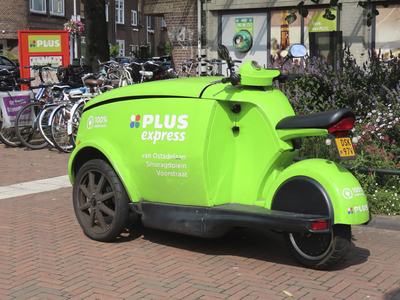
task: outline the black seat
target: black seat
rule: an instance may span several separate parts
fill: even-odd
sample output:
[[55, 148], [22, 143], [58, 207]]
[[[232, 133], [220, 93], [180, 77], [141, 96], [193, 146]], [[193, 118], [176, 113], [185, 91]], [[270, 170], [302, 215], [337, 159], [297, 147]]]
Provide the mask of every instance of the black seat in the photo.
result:
[[330, 111], [315, 113], [308, 114], [304, 115], [290, 116], [283, 119], [276, 125], [276, 129], [288, 129], [311, 128], [322, 128], [327, 129], [331, 126], [337, 123], [345, 118], [356, 118], [354, 113], [351, 109], [345, 108]]
[[27, 84], [32, 81], [36, 79], [33, 77], [29, 77], [31, 78], [18, 78], [17, 81], [18, 82], [22, 84]]

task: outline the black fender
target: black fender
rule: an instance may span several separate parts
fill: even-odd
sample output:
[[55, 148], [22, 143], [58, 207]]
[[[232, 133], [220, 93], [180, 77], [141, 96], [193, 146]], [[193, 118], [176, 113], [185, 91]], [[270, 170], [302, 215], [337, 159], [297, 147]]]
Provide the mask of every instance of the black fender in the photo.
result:
[[[334, 212], [331, 200], [328, 193], [320, 183], [312, 178], [304, 176], [295, 176], [283, 182], [274, 194], [271, 204], [271, 210], [275, 210], [296, 213], [329, 216], [333, 223], [334, 217]], [[332, 225], [331, 223], [328, 227]]]

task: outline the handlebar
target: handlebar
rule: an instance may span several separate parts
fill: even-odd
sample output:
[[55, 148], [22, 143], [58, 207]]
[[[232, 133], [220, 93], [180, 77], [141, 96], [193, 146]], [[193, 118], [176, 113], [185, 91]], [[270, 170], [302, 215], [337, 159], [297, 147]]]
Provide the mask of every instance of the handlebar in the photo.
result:
[[4, 68], [2, 69], [0, 69], [0, 73], [4, 71], [8, 73], [10, 75], [1, 75], [3, 76], [7, 76], [11, 77], [16, 75], [15, 74], [18, 70], [19, 72], [19, 68], [13, 69], [15, 70], [11, 70]]
[[36, 70], [41, 70], [45, 68], [55, 68], [55, 69], [59, 67], [54, 67], [50, 64], [52, 63], [49, 63], [45, 65], [38, 65], [26, 66], [23, 68], [30, 68]]
[[210, 84], [222, 83], [225, 84], [229, 82], [230, 82], [233, 86], [240, 85], [241, 79], [241, 75], [237, 73], [234, 73], [229, 76], [230, 77], [225, 77], [220, 80], [210, 82]]

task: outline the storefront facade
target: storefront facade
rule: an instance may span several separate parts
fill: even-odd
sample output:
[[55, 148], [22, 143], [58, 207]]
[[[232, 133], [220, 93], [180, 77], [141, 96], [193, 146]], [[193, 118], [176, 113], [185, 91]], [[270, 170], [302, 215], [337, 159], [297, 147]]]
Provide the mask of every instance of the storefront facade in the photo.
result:
[[[324, 56], [329, 62], [334, 62], [345, 45], [349, 46], [351, 52], [358, 62], [365, 62], [368, 58], [368, 51], [372, 49], [377, 53], [381, 53], [384, 59], [390, 59], [390, 49], [394, 55], [400, 54], [400, 1], [389, 1], [389, 7], [384, 8], [381, 2], [371, 3], [367, 10], [357, 5], [359, 1], [338, 1], [343, 5], [339, 11], [330, 10], [335, 16], [335, 20], [327, 20], [322, 17], [330, 1], [320, 1], [320, 5], [315, 5], [310, 1], [304, 1], [309, 13], [306, 18], [301, 18], [298, 14], [295, 22], [288, 24], [284, 19], [300, 1], [264, 1], [252, 0], [248, 1], [238, 0], [229, 2], [221, 0], [211, 0], [204, 3], [206, 34], [206, 51], [208, 59], [217, 57], [217, 49], [219, 44], [224, 44], [230, 50], [233, 59], [237, 59], [245, 61], [256, 60], [263, 66], [267, 66], [281, 59], [281, 54], [295, 43], [305, 44], [311, 54]], [[367, 14], [371, 9], [376, 9], [380, 12], [372, 21], [372, 25], [367, 27]], [[242, 43], [246, 42], [248, 36], [250, 47], [243, 49]], [[242, 30], [243, 36], [237, 33]]]

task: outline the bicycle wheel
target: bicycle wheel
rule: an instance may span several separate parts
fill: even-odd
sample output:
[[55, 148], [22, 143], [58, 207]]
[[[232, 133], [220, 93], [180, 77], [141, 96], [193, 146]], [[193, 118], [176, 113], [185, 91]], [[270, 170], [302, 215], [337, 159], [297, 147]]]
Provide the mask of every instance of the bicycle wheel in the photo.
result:
[[42, 104], [38, 102], [34, 102], [26, 105], [19, 111], [15, 121], [15, 131], [18, 138], [21, 143], [28, 148], [36, 150], [45, 148], [49, 144], [42, 136], [39, 129], [39, 117], [42, 110]]
[[0, 141], [6, 145], [12, 147], [17, 147], [21, 145], [20, 141], [19, 140], [16, 135], [15, 130], [13, 127], [4, 127], [3, 129], [3, 113], [0, 108]]
[[50, 104], [45, 107], [40, 114], [38, 123], [39, 125], [39, 129], [42, 136], [47, 142], [47, 143], [53, 147], [55, 147], [53, 142], [52, 139], [51, 127], [49, 124], [49, 119], [54, 109], [57, 108], [58, 104]]
[[55, 147], [59, 150], [63, 152], [69, 153], [74, 149], [74, 145], [71, 143], [70, 138], [68, 134], [68, 123], [70, 119], [70, 114], [72, 106], [71, 104], [67, 104], [58, 107], [53, 113], [53, 116], [51, 122], [51, 126], [52, 140]]
[[76, 144], [76, 139], [77, 133], [81, 119], [84, 107], [86, 102], [82, 102], [78, 104], [78, 105], [75, 109], [71, 117], [71, 125], [70, 140], [71, 143], [75, 148]]

